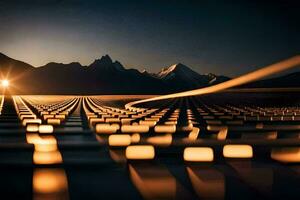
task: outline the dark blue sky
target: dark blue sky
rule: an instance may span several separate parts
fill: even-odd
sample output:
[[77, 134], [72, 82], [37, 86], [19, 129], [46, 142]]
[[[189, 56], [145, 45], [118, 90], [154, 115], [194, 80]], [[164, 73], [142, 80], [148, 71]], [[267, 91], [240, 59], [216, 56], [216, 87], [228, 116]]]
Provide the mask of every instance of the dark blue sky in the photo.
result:
[[223, 1], [127, 1], [57, 0], [31, 1], [21, 0], [11, 0], [6, 2], [0, 0], [0, 51], [14, 58], [22, 60], [36, 66], [40, 66], [52, 61], [67, 63], [77, 61], [85, 65], [89, 64], [95, 59], [107, 54], [123, 63], [127, 67], [131, 67], [156, 72], [162, 67], [180, 62], [189, 66], [200, 73], [211, 72], [231, 76], [235, 76], [299, 53], [300, 49], [300, 27], [299, 4], [294, 1]]

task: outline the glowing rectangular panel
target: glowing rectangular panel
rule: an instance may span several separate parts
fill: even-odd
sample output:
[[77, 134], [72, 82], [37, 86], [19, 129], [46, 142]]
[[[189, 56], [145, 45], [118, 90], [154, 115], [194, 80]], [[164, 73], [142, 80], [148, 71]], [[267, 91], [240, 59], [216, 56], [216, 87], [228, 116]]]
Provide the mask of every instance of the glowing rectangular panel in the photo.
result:
[[48, 114], [47, 115], [43, 115], [43, 119], [46, 120], [49, 118], [54, 118], [54, 115]]
[[155, 150], [153, 146], [151, 145], [132, 145], [134, 146], [129, 146], [126, 148], [126, 152], [125, 154], [127, 159], [137, 160], [141, 160], [154, 159], [155, 155]]
[[22, 121], [22, 125], [25, 126], [28, 124], [41, 124], [42, 123], [41, 119], [25, 119]]
[[108, 142], [110, 146], [129, 146], [131, 143], [131, 136], [127, 134], [113, 134], [115, 135], [110, 135], [108, 139]]
[[39, 130], [39, 124], [27, 124], [26, 129], [27, 132], [38, 132]]
[[61, 123], [60, 119], [52, 118], [48, 118], [47, 120], [47, 124], [54, 125], [60, 125], [60, 121]]
[[154, 127], [155, 126], [157, 122], [154, 120], [147, 120], [143, 121], [144, 120], [140, 121], [139, 120], [139, 124], [144, 125], [146, 125], [150, 127]]
[[120, 122], [120, 119], [118, 118], [107, 118], [106, 117], [105, 122], [116, 123]]
[[176, 131], [176, 125], [157, 125], [154, 127], [154, 131], [157, 133], [175, 133]]
[[112, 134], [117, 132], [118, 128], [115, 126], [108, 124], [97, 124], [96, 127], [96, 132], [102, 134]]
[[39, 133], [53, 133], [53, 131], [54, 129], [52, 125], [39, 125]]
[[27, 119], [34, 119], [37, 117], [35, 115], [31, 114], [27, 115], [29, 114], [23, 115], [25, 114], [21, 114], [19, 118], [22, 120]]
[[252, 158], [253, 156], [253, 150], [252, 146], [248, 145], [225, 145], [223, 148], [223, 156], [229, 158]]
[[90, 125], [93, 126], [97, 123], [101, 123], [105, 122], [105, 119], [103, 118], [90, 118], [89, 121]]
[[65, 115], [59, 114], [60, 115], [55, 115], [55, 118], [63, 120], [65, 119]]
[[214, 156], [213, 149], [209, 147], [186, 147], [184, 150], [183, 157], [185, 161], [196, 162], [210, 162], [214, 160]]
[[122, 125], [121, 127], [121, 131], [124, 133], [145, 133], [149, 131], [149, 126], [145, 125]]

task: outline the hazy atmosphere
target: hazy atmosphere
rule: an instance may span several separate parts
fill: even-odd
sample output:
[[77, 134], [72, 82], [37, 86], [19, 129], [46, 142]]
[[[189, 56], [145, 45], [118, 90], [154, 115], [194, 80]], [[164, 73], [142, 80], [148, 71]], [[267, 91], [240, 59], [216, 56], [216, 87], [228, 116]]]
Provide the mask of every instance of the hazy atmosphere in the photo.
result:
[[295, 1], [272, 1], [268, 2], [254, 1], [239, 1], [228, 3], [220, 1], [120, 1], [65, 0], [29, 1], [5, 0], [0, 2], [0, 52], [38, 67], [46, 64], [51, 61], [66, 63], [77, 61], [84, 65], [88, 65], [103, 55], [108, 54], [114, 59], [119, 60], [126, 68], [146, 69], [152, 72], [157, 72], [163, 67], [180, 62], [186, 64], [199, 73], [206, 73], [210, 72], [230, 76], [235, 76], [294, 55], [300, 52], [299, 26], [300, 22], [298, 13], [299, 3]]

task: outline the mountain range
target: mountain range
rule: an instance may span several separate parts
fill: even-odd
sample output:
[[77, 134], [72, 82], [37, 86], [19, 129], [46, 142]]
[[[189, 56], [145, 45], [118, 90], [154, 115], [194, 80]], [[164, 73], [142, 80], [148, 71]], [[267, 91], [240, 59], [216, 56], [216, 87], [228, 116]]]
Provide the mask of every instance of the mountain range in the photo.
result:
[[[126, 69], [120, 62], [112, 60], [109, 55], [103, 56], [87, 66], [82, 66], [79, 62], [74, 62], [67, 64], [51, 62], [43, 66], [35, 67], [24, 62], [13, 59], [1, 53], [0, 54], [0, 73], [2, 79], [9, 79], [11, 83], [10, 92], [16, 94], [164, 94], [205, 87], [226, 81], [231, 79], [225, 76], [219, 76], [211, 73], [207, 74], [199, 74], [187, 66], [180, 63], [167, 67], [162, 68], [161, 72], [155, 73], [150, 73], [146, 71], [141, 72], [135, 69]], [[280, 87], [281, 85], [285, 87], [300, 87], [300, 72], [274, 79], [257, 82], [248, 85], [251, 87]]]

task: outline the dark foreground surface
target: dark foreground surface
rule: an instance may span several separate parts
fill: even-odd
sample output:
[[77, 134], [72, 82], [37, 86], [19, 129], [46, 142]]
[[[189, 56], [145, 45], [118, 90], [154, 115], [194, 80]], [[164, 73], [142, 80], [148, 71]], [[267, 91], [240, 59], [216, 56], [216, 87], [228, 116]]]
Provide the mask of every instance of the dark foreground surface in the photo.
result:
[[[0, 183], [1, 199], [300, 199], [300, 93], [286, 93], [224, 93], [199, 97], [168, 100], [138, 105], [139, 109], [129, 111], [124, 109], [124, 103], [146, 97], [102, 96], [79, 97], [73, 96], [6, 96], [1, 98], [0, 133]], [[133, 151], [133, 155], [142, 155], [139, 160], [130, 159], [126, 153], [126, 148], [137, 145], [154, 147], [154, 159], [149, 159], [143, 149]], [[201, 147], [208, 151], [192, 154], [186, 151], [186, 147]], [[150, 127], [149, 130], [130, 128], [145, 124]], [[47, 126], [39, 125], [53, 124], [54, 130]], [[118, 135], [113, 140], [112, 135]], [[97, 124], [108, 125], [104, 127]], [[191, 156], [196, 159], [191, 161]]]

